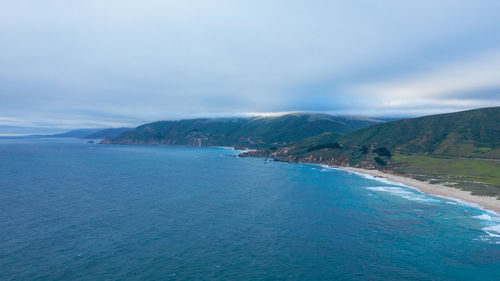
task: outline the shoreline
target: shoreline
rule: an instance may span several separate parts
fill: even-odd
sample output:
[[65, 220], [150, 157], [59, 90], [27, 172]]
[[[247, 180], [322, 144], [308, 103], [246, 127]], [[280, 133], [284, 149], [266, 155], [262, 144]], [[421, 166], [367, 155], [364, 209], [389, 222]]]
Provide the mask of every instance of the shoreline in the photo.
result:
[[439, 196], [462, 201], [469, 203], [475, 204], [486, 211], [492, 211], [500, 215], [500, 200], [498, 200], [494, 197], [473, 195], [468, 191], [466, 191], [459, 189], [445, 186], [441, 184], [434, 184], [399, 175], [387, 173], [377, 170], [370, 170], [361, 168], [329, 166], [329, 167], [342, 170], [384, 178], [390, 181], [403, 184], [410, 187], [415, 188], [421, 192], [426, 194]]
[[[372, 170], [360, 168], [339, 166], [331, 166], [327, 164], [302, 162], [297, 162], [295, 163], [313, 164], [360, 174], [364, 174], [376, 177], [384, 178], [393, 182], [402, 184], [415, 189], [425, 194], [448, 198], [454, 200], [462, 201], [466, 203], [477, 205], [477, 207], [486, 211], [494, 212], [496, 215], [500, 216], [500, 201], [494, 197], [473, 195], [468, 191], [442, 185], [443, 184], [433, 184], [401, 175], [397, 175], [376, 170]], [[257, 151], [257, 149], [242, 149], [231, 146], [210, 146], [213, 147], [237, 151], [239, 156], [245, 153], [250, 152]], [[275, 160], [279, 160], [275, 157], [270, 157]], [[250, 156], [259, 158], [263, 156]], [[175, 147], [179, 145], [171, 145]]]
[[279, 161], [293, 163], [311, 164], [361, 174], [382, 178], [386, 179], [397, 184], [402, 184], [415, 189], [425, 194], [432, 195], [462, 202], [472, 207], [484, 210], [484, 211], [491, 212], [500, 217], [500, 201], [496, 197], [488, 196], [472, 195], [470, 191], [460, 189], [446, 186], [442, 184], [434, 184], [416, 179], [406, 176], [397, 174], [393, 174], [389, 172], [383, 172], [379, 170], [333, 165], [327, 163], [303, 161], [290, 161], [290, 159], [283, 159], [279, 157], [271, 155], [242, 155], [245, 157], [270, 158]]

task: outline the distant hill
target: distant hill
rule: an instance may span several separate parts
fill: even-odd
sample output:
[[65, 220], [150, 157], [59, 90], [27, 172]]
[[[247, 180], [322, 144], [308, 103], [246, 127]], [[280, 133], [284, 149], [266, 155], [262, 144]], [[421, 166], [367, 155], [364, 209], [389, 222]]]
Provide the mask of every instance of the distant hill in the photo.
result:
[[58, 137], [77, 138], [100, 139], [115, 137], [120, 135], [132, 129], [133, 128], [128, 128], [122, 127], [124, 128], [118, 128], [96, 129], [81, 129], [73, 130], [63, 133], [59, 134], [49, 135], [51, 137]]
[[355, 131], [339, 138], [339, 142], [353, 146], [359, 146], [366, 145], [378, 147], [386, 147], [391, 150], [410, 153], [424, 153], [451, 156], [476, 157], [500, 157], [499, 151], [500, 145], [500, 107], [492, 107], [446, 114], [435, 115], [389, 122]]
[[133, 128], [121, 127], [123, 128], [115, 128], [101, 129], [95, 132], [91, 133], [84, 137], [82, 138], [95, 139], [100, 139], [116, 137], [126, 132], [133, 130]]
[[53, 137], [59, 137], [78, 138], [83, 138], [90, 134], [92, 134], [100, 130], [98, 129], [76, 129], [78, 130], [73, 130], [63, 133], [50, 135], [46, 135], [46, 136]]
[[232, 146], [250, 148], [268, 148], [291, 144], [306, 138], [326, 132], [344, 133], [382, 122], [374, 119], [355, 117], [339, 117], [326, 114], [304, 113], [292, 113], [279, 116], [269, 117], [235, 118], [193, 119], [174, 121], [162, 121], [146, 124], [138, 127], [117, 137], [104, 139], [101, 143], [126, 144], [156, 144], [202, 146]]
[[[310, 158], [319, 159], [338, 158], [349, 159], [351, 165], [366, 159], [363, 155], [378, 149], [383, 149], [393, 153], [420, 154], [456, 157], [500, 158], [500, 107], [494, 107], [444, 114], [434, 115], [382, 123], [356, 130], [343, 135], [326, 133], [303, 140], [282, 150], [284, 154], [299, 158]], [[338, 149], [327, 148], [338, 143]]]

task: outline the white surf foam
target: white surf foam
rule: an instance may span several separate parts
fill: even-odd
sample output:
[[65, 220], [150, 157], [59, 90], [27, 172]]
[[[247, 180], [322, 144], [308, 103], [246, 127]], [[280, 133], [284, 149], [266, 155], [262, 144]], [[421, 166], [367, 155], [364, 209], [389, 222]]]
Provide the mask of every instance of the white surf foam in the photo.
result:
[[217, 148], [225, 149], [230, 150], [235, 150], [235, 148], [234, 147], [226, 146], [217, 146]]
[[474, 216], [472, 217], [477, 219], [491, 221], [492, 219], [493, 218], [489, 215], [485, 214], [480, 214], [482, 215]]
[[500, 224], [496, 225], [495, 225], [483, 228], [483, 232], [484, 231], [489, 235], [492, 237], [496, 237], [500, 238]]
[[500, 223], [500, 217], [496, 212], [487, 210], [482, 210], [485, 212], [480, 215], [472, 216], [472, 218], [473, 218], [485, 221], [487, 222]]
[[368, 187], [366, 188], [374, 191], [387, 192], [397, 196], [403, 197], [403, 198], [414, 201], [429, 202], [438, 202], [440, 200], [434, 199], [425, 193], [422, 192], [418, 189], [404, 184], [399, 182], [395, 182], [382, 177], [374, 176], [358, 172], [330, 166], [322, 164], [317, 166], [324, 168], [322, 169], [335, 170], [339, 170], [350, 174], [354, 174], [360, 176], [364, 178], [386, 184], [390, 185], [392, 186], [376, 186]]
[[[432, 195], [435, 197], [444, 198], [442, 199], [450, 200], [451, 201], [446, 201], [445, 203], [453, 205], [460, 205], [480, 210], [482, 211], [494, 221], [500, 222], [500, 214], [493, 210], [486, 209], [479, 205], [475, 203], [464, 201], [460, 199], [449, 197], [437, 195]], [[482, 217], [482, 215], [478, 215], [480, 216], [474, 216], [474, 218], [481, 219], [486, 218], [486, 216]]]
[[[369, 175], [351, 171], [346, 171], [348, 172], [359, 175], [365, 178], [374, 180], [388, 184], [400, 186], [413, 190], [414, 190], [420, 194], [427, 196], [425, 197], [439, 198], [443, 199], [447, 204], [456, 205], [461, 205], [473, 208], [478, 209], [491, 214], [495, 217], [500, 218], [500, 214], [499, 214], [492, 210], [486, 209], [479, 205], [475, 203], [464, 201], [460, 199], [449, 197], [438, 195], [428, 194], [421, 191], [417, 188], [410, 186], [408, 186], [402, 183], [397, 182], [393, 182], [384, 178], [376, 177]], [[439, 202], [441, 200], [433, 199], [428, 199], [435, 202]]]
[[[374, 176], [353, 171], [346, 170], [342, 170], [349, 173], [358, 175], [367, 179], [376, 181], [382, 183], [396, 186], [403, 187], [407, 189], [409, 189], [423, 195], [436, 197], [435, 195], [431, 195], [423, 192], [417, 188], [410, 186], [404, 184], [404, 183], [392, 181], [388, 179], [382, 177]], [[438, 201], [440, 200], [431, 199], [430, 200]]]
[[[386, 184], [393, 185], [397, 187], [402, 187], [410, 190], [415, 191], [414, 196], [407, 194], [404, 197], [407, 199], [416, 201], [439, 202], [443, 202], [447, 204], [454, 205], [460, 205], [480, 210], [485, 212], [491, 218], [496, 222], [500, 222], [500, 214], [492, 210], [486, 209], [479, 205], [478, 204], [465, 201], [455, 198], [438, 195], [428, 194], [423, 192], [417, 188], [410, 186], [404, 184], [399, 182], [394, 182], [382, 177], [377, 177], [359, 172], [344, 169], [330, 166], [326, 165], [318, 165], [326, 169], [339, 170], [350, 174], [354, 174], [363, 177], [367, 179], [374, 180]], [[381, 189], [379, 187], [375, 187], [374, 191], [391, 192], [402, 197], [402, 193], [396, 189], [392, 189], [392, 191], [386, 187]], [[486, 218], [486, 216], [482, 217], [482, 215], [476, 217], [479, 219]]]
[[367, 189], [378, 192], [386, 192], [399, 197], [409, 200], [413, 201], [426, 202], [439, 202], [439, 201], [428, 196], [422, 193], [417, 193], [409, 190], [404, 187], [390, 186], [373, 186], [371, 187], [367, 187]]
[[412, 192], [404, 190], [402, 188], [390, 186], [377, 186], [373, 187], [367, 187], [367, 189], [375, 191], [379, 191], [388, 192], [395, 194], [412, 194]]
[[446, 201], [447, 204], [456, 205], [460, 205], [477, 209], [495, 214], [496, 214], [494, 211], [485, 209], [479, 205], [478, 204], [465, 201], [464, 201], [460, 199], [450, 197], [439, 195], [432, 195], [432, 196], [440, 198], [447, 200], [451, 200], [450, 201]]
[[477, 219], [484, 221], [484, 224], [489, 225], [481, 229], [491, 237], [496, 238], [494, 239], [500, 238], [500, 224], [498, 224], [500, 221], [500, 216], [496, 213], [492, 211], [484, 211], [486, 212], [480, 215], [475, 216], [471, 217]]

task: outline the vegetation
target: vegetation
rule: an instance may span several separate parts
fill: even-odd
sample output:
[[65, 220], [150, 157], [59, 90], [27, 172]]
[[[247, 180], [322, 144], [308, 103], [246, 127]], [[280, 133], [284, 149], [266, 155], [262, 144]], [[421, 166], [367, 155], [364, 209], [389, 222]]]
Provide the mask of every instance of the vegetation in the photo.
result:
[[328, 148], [341, 149], [341, 146], [336, 142], [332, 143], [327, 143], [314, 146], [308, 149], [307, 152], [310, 152], [316, 150]]
[[277, 148], [286, 145], [290, 145], [308, 137], [328, 132], [344, 133], [381, 122], [377, 120], [341, 117], [324, 114], [295, 113], [274, 117], [234, 118], [200, 119], [195, 119], [175, 121], [163, 121], [142, 125], [131, 131], [123, 134], [118, 137], [106, 139], [102, 143], [135, 144], [158, 144], [204, 146], [232, 146], [250, 148]]
[[[377, 124], [341, 135], [324, 134], [306, 139], [289, 146], [285, 151], [299, 158], [303, 158], [313, 155], [318, 148], [325, 147], [332, 143], [338, 143], [342, 148], [341, 154], [352, 159], [354, 164], [364, 160], [374, 160], [374, 154], [379, 157], [390, 159], [392, 153], [420, 154], [456, 157], [483, 158], [500, 158], [500, 107], [494, 107], [453, 113], [428, 116]], [[338, 153], [329, 151], [334, 154]]]
[[422, 155], [412, 155], [398, 154], [393, 157], [393, 170], [399, 173], [408, 175], [418, 179], [435, 183], [440, 183], [451, 186], [471, 191], [473, 194], [495, 196], [500, 196], [500, 160], [495, 160], [456, 158]]
[[500, 157], [500, 107], [486, 108], [453, 113], [435, 115], [384, 123], [358, 130], [341, 137], [338, 141], [342, 144], [348, 144], [352, 147], [370, 146], [378, 148], [385, 147], [389, 150], [410, 153], [421, 153], [450, 156], [496, 158]]
[[[382, 147], [378, 148], [374, 150], [373, 151], [373, 152], [378, 154], [378, 155], [382, 157], [386, 157], [391, 158], [391, 152], [385, 147]], [[364, 147], [366, 147], [365, 145]]]
[[378, 124], [350, 132], [344, 135], [327, 133], [312, 137], [273, 151], [260, 151], [252, 154], [269, 156], [288, 161], [300, 161], [343, 166], [352, 166], [373, 169], [387, 170], [412, 176], [423, 180], [444, 183], [469, 190], [477, 194], [488, 195], [500, 195], [500, 107], [495, 107], [447, 114], [443, 114], [411, 119], [407, 119]]

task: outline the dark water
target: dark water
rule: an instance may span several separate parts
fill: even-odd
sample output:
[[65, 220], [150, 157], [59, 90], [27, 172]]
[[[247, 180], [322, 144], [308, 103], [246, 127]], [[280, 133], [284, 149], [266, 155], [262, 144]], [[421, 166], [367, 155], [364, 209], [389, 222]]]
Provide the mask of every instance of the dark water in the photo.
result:
[[450, 200], [428, 196], [394, 184], [336, 170], [323, 169], [319, 166], [266, 162], [262, 159], [230, 157], [237, 153], [228, 149], [97, 145], [78, 140], [0, 140], [0, 280], [428, 280], [500, 280], [500, 237], [496, 237], [500, 221], [496, 215]]

